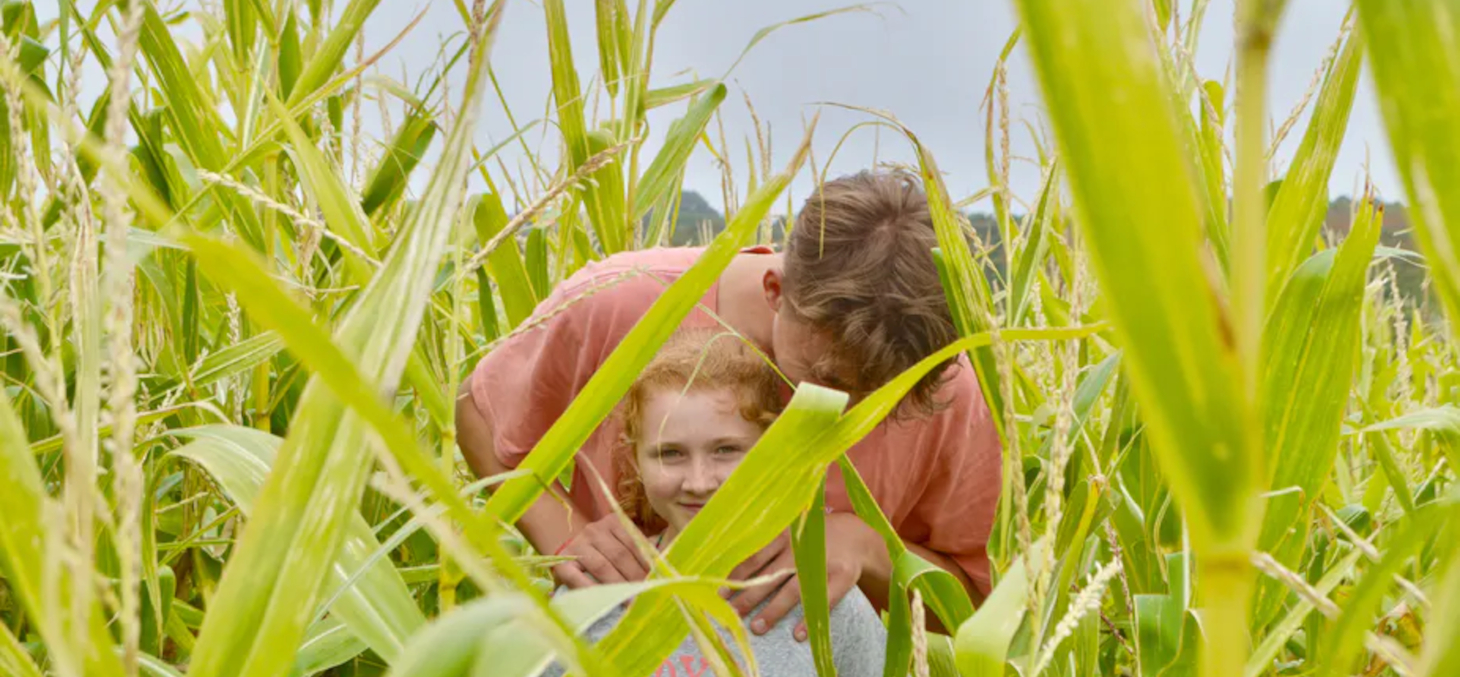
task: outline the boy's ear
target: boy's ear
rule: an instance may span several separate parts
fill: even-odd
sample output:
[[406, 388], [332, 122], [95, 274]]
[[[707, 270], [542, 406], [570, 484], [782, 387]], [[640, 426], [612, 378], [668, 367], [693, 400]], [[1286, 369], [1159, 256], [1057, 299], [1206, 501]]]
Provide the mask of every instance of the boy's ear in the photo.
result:
[[779, 312], [783, 293], [783, 273], [777, 268], [770, 268], [765, 271], [762, 280], [762, 285], [765, 298], [772, 312]]

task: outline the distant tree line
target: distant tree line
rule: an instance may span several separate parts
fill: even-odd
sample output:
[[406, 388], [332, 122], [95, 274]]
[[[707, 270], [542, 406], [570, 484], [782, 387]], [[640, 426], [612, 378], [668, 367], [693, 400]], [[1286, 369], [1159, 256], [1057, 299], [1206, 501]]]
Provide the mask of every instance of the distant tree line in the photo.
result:
[[[668, 242], [674, 246], [699, 246], [705, 244], [725, 228], [724, 218], [703, 196], [694, 191], [685, 191], [681, 197], [679, 210]], [[965, 215], [977, 240], [969, 239], [989, 252], [989, 281], [996, 286], [1004, 277], [1004, 257], [1001, 251], [1002, 240], [997, 221], [991, 213], [972, 212]], [[1413, 261], [1395, 257], [1385, 257], [1375, 264], [1375, 272], [1387, 271], [1390, 265], [1394, 270], [1399, 294], [1408, 303], [1415, 304], [1424, 299], [1427, 293], [1424, 287], [1425, 270]], [[1418, 252], [1403, 205], [1397, 202], [1383, 204], [1385, 209], [1379, 246]], [[1340, 197], [1330, 202], [1324, 219], [1323, 236], [1327, 242], [1338, 243], [1349, 232], [1355, 203], [1348, 197]], [[779, 220], [773, 224], [772, 240], [778, 244], [783, 238], [783, 223]], [[1022, 219], [1022, 215], [1014, 215], [1015, 220]]]

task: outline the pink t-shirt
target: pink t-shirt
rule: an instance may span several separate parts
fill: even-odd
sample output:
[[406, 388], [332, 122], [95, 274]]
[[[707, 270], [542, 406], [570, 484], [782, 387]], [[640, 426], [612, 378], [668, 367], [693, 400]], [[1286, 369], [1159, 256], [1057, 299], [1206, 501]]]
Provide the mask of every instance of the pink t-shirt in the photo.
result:
[[[700, 248], [662, 248], [620, 253], [590, 264], [568, 278], [541, 303], [527, 323], [536, 325], [493, 349], [477, 364], [470, 383], [474, 403], [492, 429], [494, 448], [502, 464], [515, 468], [567, 407], [597, 369], [669, 284], [683, 274], [704, 250]], [[886, 516], [903, 539], [954, 558], [986, 596], [991, 583], [986, 549], [1001, 486], [999, 438], [967, 357], [960, 359], [937, 397], [949, 405], [930, 417], [902, 421], [886, 420], [847, 452]], [[612, 512], [611, 504], [584, 466], [589, 462], [610, 488], [618, 487], [611, 457], [612, 442], [621, 435], [621, 425], [611, 416], [588, 440], [578, 454], [570, 494], [572, 505], [592, 521]], [[682, 323], [687, 327], [718, 327], [705, 309], [717, 311], [718, 282]], [[827, 501], [832, 510], [852, 512], [840, 470], [833, 464], [828, 476]], [[757, 246], [744, 253], [769, 254], [771, 249]]]

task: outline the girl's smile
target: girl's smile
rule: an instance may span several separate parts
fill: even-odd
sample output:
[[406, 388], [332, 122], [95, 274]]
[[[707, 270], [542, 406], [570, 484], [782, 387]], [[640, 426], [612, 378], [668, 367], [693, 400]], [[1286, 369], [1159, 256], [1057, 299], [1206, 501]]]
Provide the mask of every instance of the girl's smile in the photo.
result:
[[762, 433], [761, 427], [742, 416], [735, 390], [724, 388], [692, 389], [687, 392], [669, 388], [657, 388], [646, 394], [642, 411], [643, 437], [637, 453], [640, 474], [648, 501], [653, 510], [668, 523], [670, 535], [677, 534], [707, 503]]

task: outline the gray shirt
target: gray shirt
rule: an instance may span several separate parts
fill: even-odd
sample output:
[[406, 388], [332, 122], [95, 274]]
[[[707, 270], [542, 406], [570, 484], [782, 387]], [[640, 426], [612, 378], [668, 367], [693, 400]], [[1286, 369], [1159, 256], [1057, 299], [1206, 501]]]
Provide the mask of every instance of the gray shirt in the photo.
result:
[[[882, 673], [887, 643], [887, 632], [877, 613], [860, 589], [854, 587], [830, 612], [830, 634], [836, 671], [840, 677], [879, 677]], [[750, 647], [764, 677], [817, 677], [810, 642], [796, 642], [792, 632], [804, 617], [799, 603], [773, 628], [763, 636], [748, 633]], [[687, 637], [650, 677], [713, 677], [713, 673], [692, 636]], [[608, 634], [626, 612], [621, 606], [590, 626], [584, 637], [595, 643]], [[563, 669], [555, 663], [543, 673], [543, 677], [561, 677]], [[716, 626], [722, 637], [733, 649], [734, 645], [730, 632]]]

